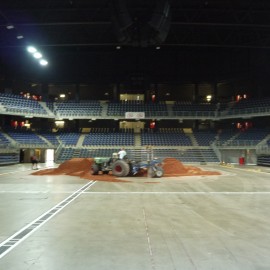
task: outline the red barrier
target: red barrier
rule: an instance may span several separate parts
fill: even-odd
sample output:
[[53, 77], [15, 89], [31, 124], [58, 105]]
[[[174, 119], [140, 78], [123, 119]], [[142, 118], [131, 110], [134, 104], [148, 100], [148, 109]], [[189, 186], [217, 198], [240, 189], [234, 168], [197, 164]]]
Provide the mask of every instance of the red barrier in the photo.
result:
[[239, 165], [244, 165], [245, 163], [245, 158], [244, 157], [240, 157], [239, 160]]

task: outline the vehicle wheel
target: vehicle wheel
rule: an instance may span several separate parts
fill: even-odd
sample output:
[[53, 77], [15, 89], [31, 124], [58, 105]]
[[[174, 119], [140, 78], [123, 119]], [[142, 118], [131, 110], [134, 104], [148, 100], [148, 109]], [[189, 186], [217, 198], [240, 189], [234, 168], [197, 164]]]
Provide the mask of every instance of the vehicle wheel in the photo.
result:
[[130, 170], [129, 164], [122, 160], [117, 160], [112, 166], [112, 173], [114, 176], [123, 177], [127, 176], [129, 174]]
[[156, 176], [156, 172], [155, 171], [151, 166], [150, 169], [149, 167], [147, 173], [148, 177], [151, 177], [152, 178]]
[[164, 175], [164, 171], [163, 168], [159, 167], [156, 168], [155, 176], [159, 178], [163, 176]]
[[97, 164], [93, 164], [91, 167], [91, 174], [93, 175], [97, 175], [99, 172], [99, 166]]
[[109, 171], [103, 171], [103, 174], [109, 174]]

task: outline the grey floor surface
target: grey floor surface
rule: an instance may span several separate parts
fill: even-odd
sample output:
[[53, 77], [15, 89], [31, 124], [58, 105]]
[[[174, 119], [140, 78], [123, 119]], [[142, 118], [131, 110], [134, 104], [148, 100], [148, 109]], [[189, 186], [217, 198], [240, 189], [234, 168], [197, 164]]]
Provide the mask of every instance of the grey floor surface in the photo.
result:
[[146, 178], [131, 178], [131, 182], [121, 183], [90, 181], [71, 176], [33, 176], [29, 164], [0, 166], [0, 270], [58, 270], [81, 269], [114, 270], [166, 270], [210, 270], [270, 270], [270, 169], [254, 167], [229, 168], [217, 165], [201, 167], [210, 170], [222, 171], [222, 176], [202, 176], [152, 179]]

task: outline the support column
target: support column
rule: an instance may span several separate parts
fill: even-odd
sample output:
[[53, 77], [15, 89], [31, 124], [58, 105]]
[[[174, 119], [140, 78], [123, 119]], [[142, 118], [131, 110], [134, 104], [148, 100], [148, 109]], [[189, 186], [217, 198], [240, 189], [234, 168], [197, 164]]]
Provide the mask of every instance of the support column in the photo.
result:
[[198, 83], [195, 83], [194, 87], [193, 96], [193, 102], [197, 102], [198, 101], [199, 87]]
[[119, 97], [119, 83], [115, 83], [113, 87], [113, 99], [114, 101], [118, 101]]
[[41, 85], [41, 91], [42, 99], [44, 100], [48, 100], [49, 96], [48, 89], [48, 84], [47, 82], [43, 82]]
[[77, 83], [75, 87], [75, 100], [78, 101], [80, 100], [80, 85]]
[[218, 91], [217, 82], [214, 82], [213, 85], [213, 90], [212, 91], [213, 95], [212, 99], [213, 101], [217, 101], [218, 97]]

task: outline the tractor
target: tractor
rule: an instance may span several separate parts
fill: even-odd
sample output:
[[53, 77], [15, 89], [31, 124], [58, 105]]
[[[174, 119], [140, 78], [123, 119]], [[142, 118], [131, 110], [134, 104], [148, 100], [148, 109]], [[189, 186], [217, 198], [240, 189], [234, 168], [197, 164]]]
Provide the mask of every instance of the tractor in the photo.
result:
[[94, 158], [94, 162], [91, 168], [91, 174], [96, 175], [100, 173], [107, 174], [112, 171], [112, 175], [119, 177], [125, 177], [131, 175], [135, 176], [140, 172], [147, 169], [149, 177], [162, 177], [164, 173], [163, 169], [161, 166], [161, 160], [155, 159], [148, 161], [139, 161], [141, 162], [132, 161], [126, 158], [122, 159], [115, 158], [113, 154], [113, 158], [105, 157], [98, 157]]

